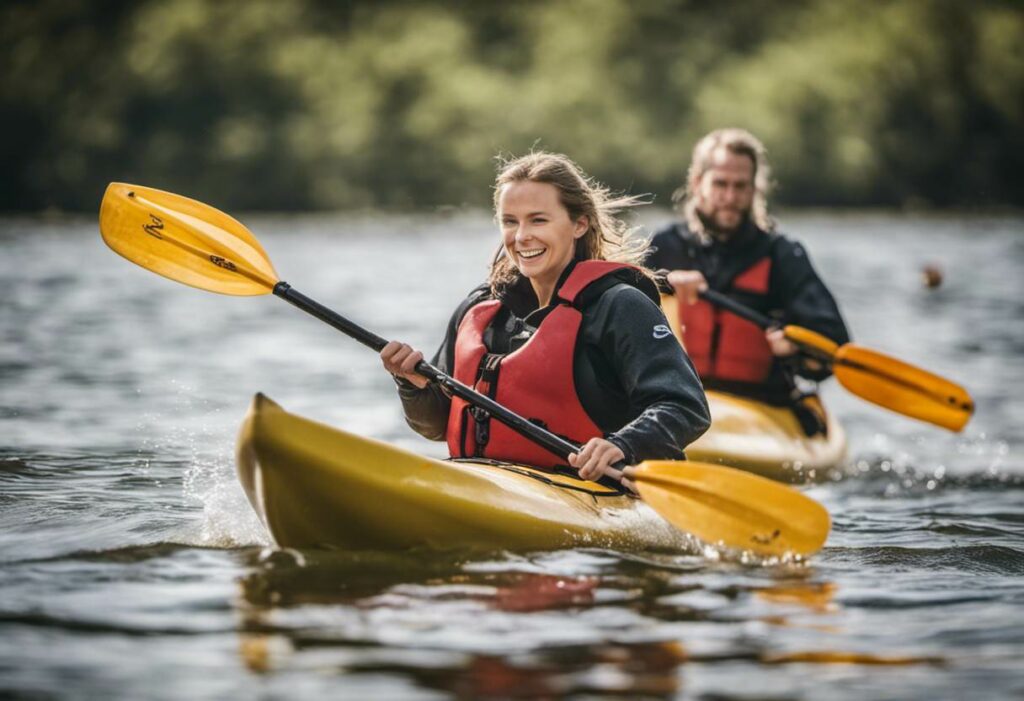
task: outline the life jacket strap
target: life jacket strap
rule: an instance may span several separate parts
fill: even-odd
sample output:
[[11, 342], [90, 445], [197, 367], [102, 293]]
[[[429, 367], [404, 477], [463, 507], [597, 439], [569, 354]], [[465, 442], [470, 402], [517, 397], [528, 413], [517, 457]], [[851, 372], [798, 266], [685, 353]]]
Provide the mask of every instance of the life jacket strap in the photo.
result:
[[502, 354], [490, 353], [486, 353], [481, 360], [477, 378], [477, 387], [479, 391], [493, 398], [496, 393], [498, 377], [500, 372], [500, 365], [505, 356]]
[[[504, 354], [488, 353], [482, 357], [477, 377], [476, 390], [493, 399], [496, 394], [501, 362], [504, 358]], [[490, 438], [490, 425], [491, 417], [490, 413], [480, 407], [470, 406], [468, 410], [474, 425], [474, 456], [482, 456]]]
[[469, 413], [473, 420], [475, 449], [473, 454], [476, 456], [483, 456], [485, 448], [490, 438], [490, 414], [485, 410], [474, 406], [468, 407]]

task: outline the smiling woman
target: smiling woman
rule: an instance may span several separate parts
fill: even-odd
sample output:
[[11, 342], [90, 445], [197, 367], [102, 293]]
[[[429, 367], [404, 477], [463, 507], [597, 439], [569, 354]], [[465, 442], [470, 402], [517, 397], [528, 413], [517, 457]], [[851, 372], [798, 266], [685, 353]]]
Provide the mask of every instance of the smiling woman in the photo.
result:
[[549, 304], [559, 277], [572, 259], [577, 243], [590, 230], [588, 218], [582, 215], [574, 219], [560, 202], [558, 190], [550, 184], [526, 180], [512, 182], [499, 188], [497, 213], [502, 233], [505, 254], [524, 278], [528, 278], [540, 304], [543, 308]]
[[[538, 424], [585, 447], [568, 460], [584, 479], [613, 479], [620, 474], [610, 467], [620, 460], [632, 464], [649, 459], [682, 459], [684, 448], [706, 430], [710, 421], [706, 400], [691, 363], [678, 344], [662, 332], [667, 323], [658, 305], [658, 292], [648, 271], [638, 264], [645, 250], [615, 213], [638, 202], [634, 197], [614, 198], [562, 154], [534, 153], [503, 164], [495, 184], [495, 210], [501, 233], [501, 249], [486, 283], [473, 290], [452, 316], [446, 338], [434, 358], [434, 365]], [[452, 398], [414, 371], [423, 353], [394, 340], [380, 352], [385, 368], [395, 376], [409, 425], [427, 438], [447, 441], [452, 456], [505, 460], [554, 470], [565, 469], [562, 459], [516, 434], [459, 398]], [[628, 469], [623, 484], [632, 488]]]

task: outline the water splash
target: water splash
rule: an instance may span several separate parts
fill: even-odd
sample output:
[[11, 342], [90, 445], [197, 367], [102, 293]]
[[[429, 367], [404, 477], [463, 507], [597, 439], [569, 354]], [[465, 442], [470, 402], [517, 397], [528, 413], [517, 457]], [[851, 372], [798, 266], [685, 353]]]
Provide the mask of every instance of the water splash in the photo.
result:
[[195, 535], [195, 544], [210, 547], [240, 547], [250, 545], [268, 545], [271, 541], [263, 525], [249, 504], [235, 476], [233, 463], [226, 460], [198, 461], [191, 465], [185, 477], [184, 492], [186, 498], [202, 505], [202, 516]]
[[199, 519], [186, 525], [185, 532], [177, 536], [190, 544], [206, 547], [230, 548], [268, 544], [270, 540], [260, 521], [248, 503], [235, 475], [233, 456], [230, 452], [234, 442], [233, 422], [207, 400], [197, 399], [195, 388], [184, 382], [173, 380], [169, 383], [174, 387], [172, 421], [151, 413], [143, 416], [141, 423], [161, 427], [162, 431], [148, 430], [139, 452], [139, 467], [145, 475], [151, 473], [152, 456], [178, 455], [187, 466], [182, 477], [182, 493], [185, 503], [200, 506]]

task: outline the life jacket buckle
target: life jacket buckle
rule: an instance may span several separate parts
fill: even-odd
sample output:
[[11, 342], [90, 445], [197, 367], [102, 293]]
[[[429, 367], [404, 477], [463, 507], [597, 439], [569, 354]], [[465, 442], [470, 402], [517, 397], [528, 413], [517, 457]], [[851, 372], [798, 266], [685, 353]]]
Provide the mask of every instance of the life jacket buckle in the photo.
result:
[[481, 456], [489, 440], [490, 413], [481, 408], [473, 406], [468, 410], [474, 421], [474, 436], [477, 454]]

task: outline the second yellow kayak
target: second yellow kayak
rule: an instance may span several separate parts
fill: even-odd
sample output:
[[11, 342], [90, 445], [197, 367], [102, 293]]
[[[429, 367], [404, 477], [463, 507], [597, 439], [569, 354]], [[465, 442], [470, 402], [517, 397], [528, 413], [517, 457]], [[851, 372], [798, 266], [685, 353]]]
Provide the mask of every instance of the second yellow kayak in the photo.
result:
[[788, 408], [771, 406], [765, 403], [709, 390], [708, 397], [712, 422], [711, 428], [685, 451], [690, 459], [736, 467], [782, 482], [797, 483], [827, 480], [831, 471], [843, 464], [847, 446], [845, 432], [829, 412], [827, 436], [807, 437], [794, 414]]

